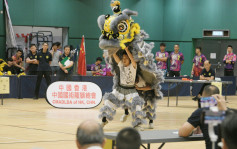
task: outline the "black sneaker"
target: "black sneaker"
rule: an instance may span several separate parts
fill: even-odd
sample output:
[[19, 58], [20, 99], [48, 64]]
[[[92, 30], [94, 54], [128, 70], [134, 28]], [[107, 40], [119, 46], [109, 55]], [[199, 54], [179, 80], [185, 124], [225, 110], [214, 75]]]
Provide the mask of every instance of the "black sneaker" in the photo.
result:
[[32, 98], [35, 100], [38, 100], [38, 97], [36, 96]]
[[198, 96], [194, 96], [196, 97], [192, 98], [192, 100], [197, 101], [200, 99]]

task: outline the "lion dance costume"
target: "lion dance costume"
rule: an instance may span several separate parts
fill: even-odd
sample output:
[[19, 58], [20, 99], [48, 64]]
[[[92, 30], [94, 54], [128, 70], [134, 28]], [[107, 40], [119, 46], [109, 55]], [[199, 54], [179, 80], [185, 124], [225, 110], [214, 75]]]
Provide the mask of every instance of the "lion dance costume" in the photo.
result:
[[[110, 93], [106, 93], [103, 97], [104, 102], [104, 106], [100, 109], [100, 113], [99, 118], [112, 121], [117, 108], [121, 107], [124, 109], [129, 109], [132, 113], [132, 119], [133, 117], [132, 126], [134, 127], [146, 123], [145, 118], [153, 121], [156, 117], [156, 101], [163, 98], [163, 96], [160, 90], [161, 88], [160, 83], [164, 80], [163, 76], [163, 72], [157, 69], [156, 65], [154, 62], [154, 56], [151, 52], [154, 46], [154, 43], [147, 43], [143, 40], [150, 37], [145, 31], [141, 30], [139, 24], [134, 22], [131, 17], [133, 15], [137, 15], [137, 12], [126, 9], [122, 11], [121, 10], [119, 1], [111, 1], [111, 7], [113, 11], [114, 15], [102, 15], [98, 17], [98, 25], [102, 33], [99, 39], [99, 47], [103, 50], [107, 50], [109, 55], [105, 58], [106, 64], [111, 65], [111, 70], [114, 76], [114, 82], [113, 91]], [[120, 75], [120, 70], [112, 55], [115, 53], [121, 58], [123, 52], [126, 47], [128, 48], [137, 64], [137, 70], [136, 75], [140, 77], [151, 87], [152, 91], [148, 95], [144, 94], [137, 94], [135, 86], [131, 88], [122, 87], [120, 83]]]

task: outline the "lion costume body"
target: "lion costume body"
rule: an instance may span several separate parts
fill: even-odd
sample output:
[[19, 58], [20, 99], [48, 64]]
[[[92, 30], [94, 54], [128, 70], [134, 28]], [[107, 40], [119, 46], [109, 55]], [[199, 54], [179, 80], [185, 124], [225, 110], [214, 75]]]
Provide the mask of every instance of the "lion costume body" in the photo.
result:
[[[160, 90], [161, 88], [160, 83], [164, 80], [162, 71], [158, 70], [156, 65], [154, 62], [154, 56], [151, 52], [154, 46], [154, 43], [147, 43], [143, 40], [150, 37], [145, 31], [141, 30], [139, 24], [134, 22], [131, 17], [133, 15], [137, 15], [137, 12], [126, 9], [121, 11], [119, 1], [112, 1], [111, 6], [114, 13], [113, 15], [102, 15], [98, 17], [98, 25], [102, 33], [99, 39], [99, 47], [103, 50], [107, 50], [109, 55], [105, 58], [106, 64], [111, 65], [111, 70], [114, 76], [114, 81], [113, 92], [107, 93], [103, 96], [104, 106], [100, 110], [99, 118], [105, 118], [109, 120], [113, 120], [117, 108], [121, 107], [125, 109], [129, 109], [132, 113], [133, 120], [132, 122], [132, 126], [135, 127], [138, 125], [146, 123], [145, 118], [153, 121], [156, 117], [156, 100], [162, 99], [163, 95]], [[115, 61], [112, 55], [116, 53], [121, 60], [123, 51], [127, 47], [132, 54], [134, 59], [137, 63], [137, 76], [143, 80], [152, 89], [148, 92], [146, 91], [140, 92], [140, 96], [132, 97], [129, 99], [125, 99], [126, 96], [129, 89], [123, 88], [121, 90], [120, 79], [120, 71], [118, 65]], [[120, 93], [125, 95], [120, 98], [121, 96], [116, 95], [116, 90]], [[142, 109], [138, 108], [142, 106]]]

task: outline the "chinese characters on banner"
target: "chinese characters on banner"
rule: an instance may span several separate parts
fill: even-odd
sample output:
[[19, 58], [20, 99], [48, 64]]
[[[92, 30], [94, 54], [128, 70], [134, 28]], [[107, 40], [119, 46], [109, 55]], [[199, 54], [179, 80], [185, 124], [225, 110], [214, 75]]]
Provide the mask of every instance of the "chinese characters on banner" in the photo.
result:
[[61, 82], [55, 82], [48, 87], [47, 92], [47, 99], [52, 106], [60, 108], [91, 108], [95, 107], [100, 104], [100, 103], [102, 99], [102, 94], [101, 90], [98, 85], [95, 84], [90, 82], [63, 82], [59, 81]]

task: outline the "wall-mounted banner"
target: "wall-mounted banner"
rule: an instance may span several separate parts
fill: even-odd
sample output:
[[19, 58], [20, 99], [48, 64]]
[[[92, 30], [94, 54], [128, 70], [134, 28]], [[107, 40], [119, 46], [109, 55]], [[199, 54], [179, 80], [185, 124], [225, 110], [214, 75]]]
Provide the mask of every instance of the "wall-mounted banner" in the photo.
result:
[[102, 92], [99, 86], [91, 82], [73, 82], [60, 81], [52, 83], [48, 88], [47, 91], [47, 99], [49, 103], [53, 106], [57, 108], [73, 108], [84, 109], [93, 108], [99, 105], [102, 100]]

